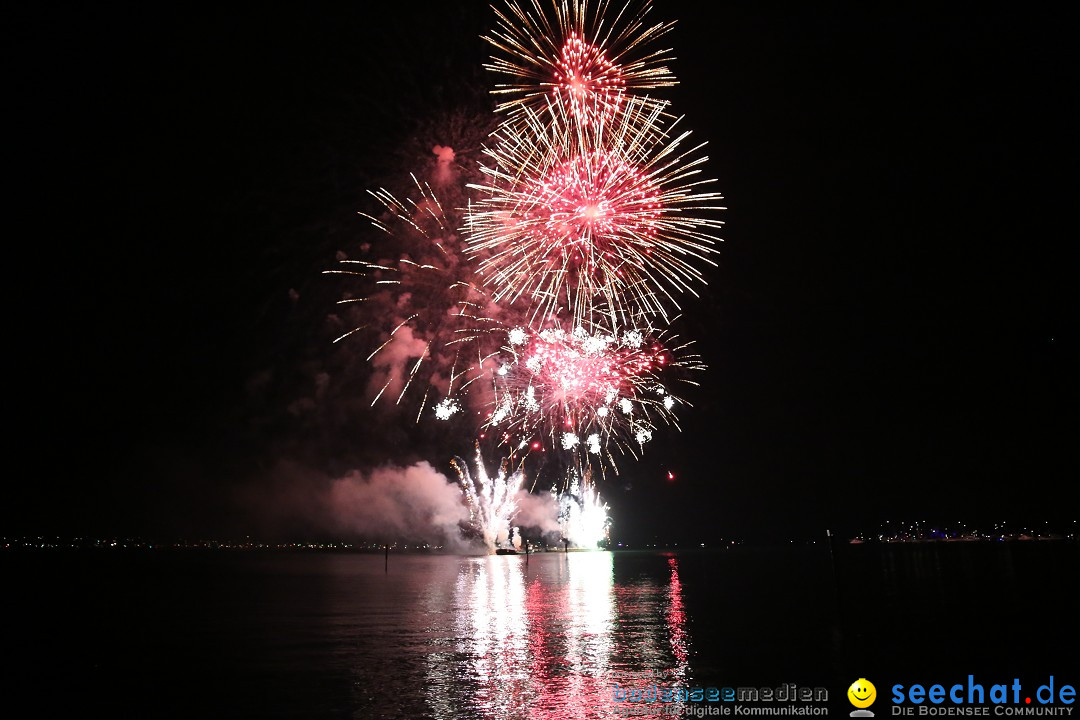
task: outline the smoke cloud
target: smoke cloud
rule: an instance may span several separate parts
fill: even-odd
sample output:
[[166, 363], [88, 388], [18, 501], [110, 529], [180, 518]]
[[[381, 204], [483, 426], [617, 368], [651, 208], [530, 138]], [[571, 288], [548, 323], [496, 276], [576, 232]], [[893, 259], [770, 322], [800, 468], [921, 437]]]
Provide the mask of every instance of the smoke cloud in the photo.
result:
[[382, 467], [367, 473], [353, 471], [332, 483], [327, 497], [333, 522], [343, 530], [372, 539], [398, 539], [439, 544], [457, 543], [460, 537], [459, 523], [468, 520], [468, 512], [462, 502], [459, 487], [425, 461], [406, 467]]
[[[259, 532], [271, 531], [292, 538], [298, 533], [314, 532], [320, 537], [361, 539], [377, 542], [429, 543], [456, 552], [475, 552], [482, 549], [482, 543], [462, 531], [470, 525], [469, 511], [460, 485], [424, 460], [407, 466], [385, 465], [368, 470], [351, 470], [340, 476], [327, 475], [293, 462], [280, 462], [258, 485], [250, 486], [238, 498], [243, 506], [266, 524]], [[537, 530], [546, 536], [561, 536], [558, 501], [551, 493], [532, 494], [522, 489], [514, 498], [518, 509], [509, 526]]]
[[562, 532], [558, 522], [559, 508], [556, 498], [553, 494], [548, 492], [537, 495], [524, 490], [518, 493], [516, 500], [518, 511], [510, 524], [517, 527], [538, 529], [545, 534]]
[[433, 179], [437, 185], [445, 185], [453, 181], [455, 176], [453, 165], [456, 155], [452, 147], [437, 144], [431, 149], [436, 158], [436, 167], [433, 175]]

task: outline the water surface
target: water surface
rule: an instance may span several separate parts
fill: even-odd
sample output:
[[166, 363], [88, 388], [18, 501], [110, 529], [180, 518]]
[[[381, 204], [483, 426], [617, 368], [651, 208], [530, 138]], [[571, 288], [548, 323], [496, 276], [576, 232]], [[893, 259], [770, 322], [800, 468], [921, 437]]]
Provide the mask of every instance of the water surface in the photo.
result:
[[613, 688], [642, 687], [648, 676], [669, 687], [799, 684], [830, 689], [832, 714], [844, 713], [842, 691], [857, 677], [943, 682], [972, 673], [1022, 678], [1042, 673], [1076, 677], [1077, 628], [1071, 589], [1076, 576], [1077, 545], [1069, 543], [841, 547], [832, 560], [824, 546], [669, 553], [608, 552], [506, 556], [393, 555], [386, 573], [382, 555], [250, 552], [43, 552], [0, 555], [7, 588], [6, 638], [5, 674], [14, 692], [31, 699], [38, 717], [93, 710], [129, 717], [467, 718], [614, 718]]

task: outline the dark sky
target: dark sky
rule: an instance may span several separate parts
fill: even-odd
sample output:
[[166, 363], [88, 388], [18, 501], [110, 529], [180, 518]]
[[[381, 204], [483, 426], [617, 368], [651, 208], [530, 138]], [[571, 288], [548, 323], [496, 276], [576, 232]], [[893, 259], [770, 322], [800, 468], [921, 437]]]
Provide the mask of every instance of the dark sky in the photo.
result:
[[[656, 14], [679, 21], [671, 39], [680, 86], [666, 94], [695, 136], [709, 141], [710, 169], [727, 199], [725, 243], [701, 301], [687, 305], [686, 321], [710, 367], [681, 434], [669, 433], [604, 492], [613, 508], [616, 539], [786, 538], [874, 526], [882, 519], [1072, 521], [1062, 495], [1079, 476], [1076, 459], [1075, 50], [1064, 18], [1022, 10], [805, 5], [794, 13], [753, 3], [657, 3]], [[446, 472], [449, 455], [437, 442], [359, 409], [357, 396], [324, 399], [319, 422], [297, 422], [286, 407], [310, 390], [312, 369], [331, 363], [323, 319], [337, 295], [320, 274], [339, 249], [365, 241], [372, 231], [355, 213], [373, 210], [363, 191], [424, 167], [432, 143], [454, 144], [489, 117], [481, 35], [491, 24], [490, 9], [480, 2], [242, 11], [170, 6], [24, 10], [8, 23], [5, 51], [7, 341], [10, 443], [0, 533], [158, 535], [321, 531], [268, 525], [261, 515], [277, 500], [307, 491], [300, 473], [281, 473], [283, 461], [331, 475], [378, 461], [427, 459]]]

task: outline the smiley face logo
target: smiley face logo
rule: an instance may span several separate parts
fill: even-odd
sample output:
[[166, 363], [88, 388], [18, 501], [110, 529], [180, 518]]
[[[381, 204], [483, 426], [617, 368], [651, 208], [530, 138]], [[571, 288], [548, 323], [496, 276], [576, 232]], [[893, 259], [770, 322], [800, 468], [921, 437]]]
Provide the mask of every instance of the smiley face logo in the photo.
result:
[[874, 685], [864, 678], [860, 678], [851, 685], [848, 689], [847, 695], [849, 700], [854, 707], [861, 709], [866, 708], [873, 704], [876, 698], [876, 689]]

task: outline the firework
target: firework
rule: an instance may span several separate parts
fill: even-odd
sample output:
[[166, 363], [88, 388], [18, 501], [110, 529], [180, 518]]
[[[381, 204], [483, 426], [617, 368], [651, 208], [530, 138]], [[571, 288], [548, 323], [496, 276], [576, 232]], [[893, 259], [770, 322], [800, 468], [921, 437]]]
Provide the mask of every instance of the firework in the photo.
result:
[[[629, 3], [618, 9], [606, 0], [560, 0], [544, 6], [537, 0], [526, 3], [510, 0], [505, 10], [495, 9], [498, 19], [497, 30], [484, 38], [492, 46], [495, 53], [486, 67], [503, 79], [493, 92], [504, 99], [497, 108], [515, 118], [525, 109], [542, 110], [552, 101], [565, 105], [573, 116], [585, 123], [610, 121], [624, 109], [628, 97], [644, 92], [677, 84], [666, 63], [672, 59], [669, 49], [649, 49], [673, 27], [673, 23], [649, 23], [647, 17], [651, 9], [649, 2]], [[645, 98], [649, 105], [658, 109], [664, 107], [664, 102]]]
[[461, 256], [460, 241], [452, 227], [453, 219], [429, 187], [413, 178], [419, 199], [400, 200], [384, 189], [370, 193], [385, 210], [380, 217], [360, 213], [391, 238], [398, 259], [373, 261], [342, 258], [337, 269], [324, 272], [349, 277], [358, 287], [351, 287], [338, 302], [348, 329], [333, 340], [336, 344], [359, 338], [375, 339], [364, 358], [374, 369], [370, 386], [373, 404], [386, 397], [396, 404], [417, 402], [417, 423], [430, 405], [436, 418], [446, 421], [463, 410], [460, 397], [481, 374], [485, 358], [482, 340], [491, 321], [483, 315], [488, 302], [482, 289], [472, 282], [473, 269]]
[[485, 468], [480, 450], [478, 445], [476, 451], [476, 472], [475, 477], [470, 473], [467, 463], [460, 458], [454, 458], [452, 463], [458, 473], [463, 495], [470, 512], [469, 532], [481, 538], [489, 551], [517, 543], [517, 531], [510, 524], [518, 510], [516, 498], [518, 492], [523, 489], [525, 477], [520, 468], [510, 472], [508, 460], [503, 460], [495, 477], [490, 477]]
[[598, 547], [600, 542], [606, 539], [611, 520], [607, 513], [608, 507], [601, 499], [595, 487], [590, 482], [579, 483], [575, 474], [571, 479], [565, 492], [560, 492], [554, 487], [551, 491], [557, 500], [559, 509], [559, 525], [564, 539], [573, 547], [593, 549]]
[[487, 40], [494, 49], [488, 69], [499, 75], [501, 124], [488, 136], [478, 174], [460, 175], [454, 150], [439, 145], [435, 181], [443, 192], [463, 185], [473, 195], [460, 197], [461, 222], [418, 182], [419, 200], [400, 201], [385, 190], [372, 193], [384, 210], [380, 217], [366, 216], [395, 240], [395, 260], [343, 259], [338, 274], [362, 277], [367, 289], [340, 302], [356, 309], [338, 343], [366, 330], [375, 335], [371, 395], [401, 404], [411, 393], [419, 397], [418, 422], [427, 407], [438, 421], [456, 421], [480, 409], [479, 435], [506, 456], [494, 478], [486, 472], [478, 443], [474, 474], [460, 457], [453, 460], [471, 520], [462, 528], [492, 550], [513, 543], [525, 462], [552, 460], [559, 478], [551, 492], [564, 542], [594, 548], [606, 536], [609, 520], [592, 478], [616, 468], [616, 454], [638, 458], [661, 426], [678, 426], [677, 411], [689, 402], [670, 390], [674, 383], [697, 385], [688, 375], [705, 367], [690, 345], [669, 332], [685, 292], [696, 296], [717, 245], [722, 197], [702, 173], [704, 143], [695, 144], [651, 91], [674, 85], [670, 51], [656, 46], [673, 24], [649, 21], [650, 0], [509, 0]]
[[485, 153], [491, 165], [482, 167], [487, 182], [470, 186], [481, 193], [466, 215], [467, 251], [477, 263], [478, 280], [498, 303], [525, 305], [533, 327], [541, 327], [557, 319], [580, 325], [601, 308], [622, 325], [634, 316], [665, 317], [680, 306], [675, 296], [705, 282], [700, 267], [715, 264], [709, 257], [719, 239], [714, 236], [723, 222], [712, 216], [723, 196], [707, 188], [714, 181], [700, 178], [703, 144], [689, 146], [689, 132], [674, 134], [678, 120], [659, 136], [641, 129], [662, 126], [660, 114], [635, 100], [627, 100], [625, 111], [609, 123], [581, 124], [572, 119], [563, 105], [552, 105], [550, 116], [525, 109], [523, 122], [503, 126], [495, 132]]
[[555, 328], [532, 334], [522, 328], [510, 329], [493, 375], [494, 391], [487, 425], [511, 450], [549, 446], [565, 451], [573, 460], [570, 464], [582, 473], [591, 467], [616, 467], [612, 450], [638, 457], [659, 423], [678, 427], [676, 408], [689, 403], [672, 393], [664, 383], [672, 375], [678, 383], [697, 384], [685, 375], [704, 368], [698, 356], [687, 351], [693, 343], [679, 341], [678, 336], [655, 332], [652, 328], [635, 328], [612, 334], [597, 326], [589, 332], [580, 326], [571, 334]]

